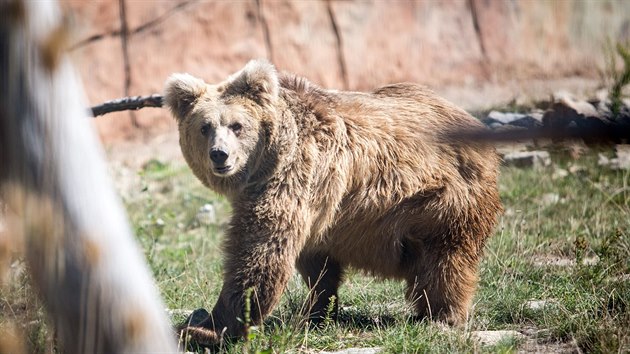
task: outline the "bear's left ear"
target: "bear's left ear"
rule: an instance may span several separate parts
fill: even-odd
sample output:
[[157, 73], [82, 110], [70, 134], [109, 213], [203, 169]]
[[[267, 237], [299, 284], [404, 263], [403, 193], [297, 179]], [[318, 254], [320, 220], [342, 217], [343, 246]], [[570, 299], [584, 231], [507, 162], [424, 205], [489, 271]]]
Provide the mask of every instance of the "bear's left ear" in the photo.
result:
[[278, 96], [279, 84], [278, 79], [278, 75], [273, 65], [264, 59], [252, 60], [240, 71], [231, 76], [224, 85], [223, 95], [228, 96], [234, 95], [247, 97], [262, 105], [269, 105], [275, 103]]
[[206, 85], [204, 81], [188, 74], [173, 74], [166, 81], [164, 93], [164, 105], [169, 108], [177, 120], [183, 120], [192, 109], [194, 104], [198, 98], [206, 92]]

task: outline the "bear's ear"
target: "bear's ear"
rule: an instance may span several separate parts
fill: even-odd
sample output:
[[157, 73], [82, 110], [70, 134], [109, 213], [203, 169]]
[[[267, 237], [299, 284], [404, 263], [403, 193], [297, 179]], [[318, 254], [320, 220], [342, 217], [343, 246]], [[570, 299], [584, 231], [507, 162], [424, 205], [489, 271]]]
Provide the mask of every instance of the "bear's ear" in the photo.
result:
[[223, 89], [223, 96], [243, 96], [253, 100], [261, 105], [269, 105], [275, 103], [278, 96], [279, 85], [277, 72], [273, 65], [266, 60], [262, 59], [252, 60], [240, 71], [231, 76], [225, 83]]
[[191, 111], [196, 100], [206, 92], [206, 85], [204, 81], [187, 74], [172, 74], [167, 80], [165, 84], [164, 97], [164, 105], [169, 108], [177, 120], [182, 120]]

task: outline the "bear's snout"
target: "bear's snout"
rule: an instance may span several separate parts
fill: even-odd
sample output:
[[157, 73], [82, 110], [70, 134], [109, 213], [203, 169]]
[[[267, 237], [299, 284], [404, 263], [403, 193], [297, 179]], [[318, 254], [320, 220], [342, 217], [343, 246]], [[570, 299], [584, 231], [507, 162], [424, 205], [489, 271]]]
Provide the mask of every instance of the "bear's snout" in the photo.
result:
[[224, 165], [224, 164], [227, 159], [229, 155], [228, 154], [225, 150], [221, 149], [212, 149], [210, 152], [210, 158], [214, 164], [219, 165]]

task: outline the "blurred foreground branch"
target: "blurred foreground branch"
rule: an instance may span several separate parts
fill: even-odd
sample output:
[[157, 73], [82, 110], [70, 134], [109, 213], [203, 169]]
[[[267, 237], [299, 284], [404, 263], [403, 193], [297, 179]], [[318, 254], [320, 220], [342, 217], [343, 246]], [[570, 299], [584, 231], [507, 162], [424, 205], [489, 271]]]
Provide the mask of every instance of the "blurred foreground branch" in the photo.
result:
[[529, 128], [508, 128], [500, 130], [480, 129], [476, 130], [464, 129], [460, 130], [456, 129], [451, 130], [443, 137], [445, 140], [468, 141], [482, 141], [496, 143], [506, 143], [520, 141], [548, 139], [555, 142], [565, 140], [581, 140], [588, 144], [617, 144], [630, 141], [630, 119], [623, 122], [610, 122], [593, 125], [577, 126], [573, 125], [560, 127], [548, 126]]

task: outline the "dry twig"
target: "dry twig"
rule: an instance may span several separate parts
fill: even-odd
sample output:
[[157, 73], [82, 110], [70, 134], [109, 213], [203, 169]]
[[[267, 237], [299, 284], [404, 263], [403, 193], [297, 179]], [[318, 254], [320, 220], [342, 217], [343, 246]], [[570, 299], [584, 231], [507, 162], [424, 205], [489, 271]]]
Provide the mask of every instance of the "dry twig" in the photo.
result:
[[92, 115], [95, 117], [109, 113], [128, 110], [136, 110], [147, 107], [154, 107], [158, 108], [163, 106], [163, 97], [158, 94], [147, 96], [139, 96], [125, 97], [109, 101], [91, 108]]

